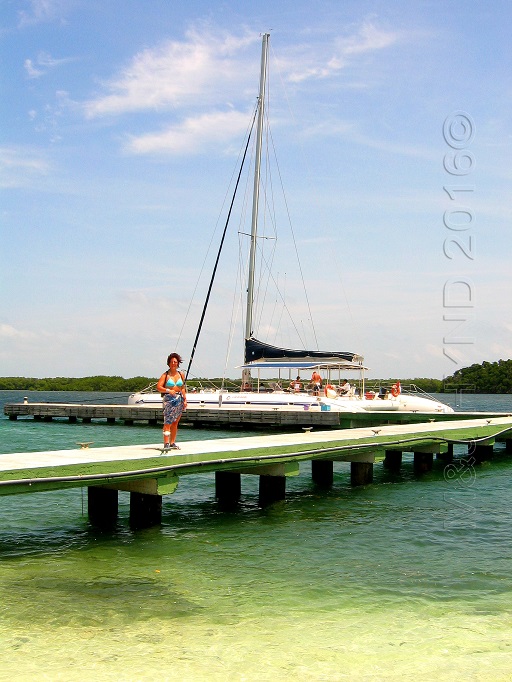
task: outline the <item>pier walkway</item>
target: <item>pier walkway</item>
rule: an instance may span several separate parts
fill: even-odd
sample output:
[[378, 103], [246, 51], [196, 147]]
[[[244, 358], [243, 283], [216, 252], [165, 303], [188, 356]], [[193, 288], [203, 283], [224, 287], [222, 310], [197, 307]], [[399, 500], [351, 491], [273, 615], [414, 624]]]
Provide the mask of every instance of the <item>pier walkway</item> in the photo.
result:
[[88, 487], [88, 509], [91, 522], [100, 525], [110, 524], [117, 515], [117, 490], [130, 491], [130, 520], [133, 527], [142, 527], [159, 523], [161, 516], [161, 496], [175, 491], [180, 477], [205, 472], [215, 472], [217, 497], [221, 503], [234, 503], [240, 498], [240, 474], [254, 474], [260, 477], [260, 504], [264, 506], [285, 497], [286, 477], [298, 474], [301, 463], [311, 461], [312, 478], [320, 485], [330, 486], [333, 479], [333, 461], [351, 462], [351, 481], [355, 486], [372, 482], [374, 462], [380, 458], [389, 469], [400, 467], [402, 452], [414, 452], [414, 467], [418, 474], [432, 468], [433, 455], [449, 459], [453, 456], [453, 444], [466, 443], [472, 463], [476, 464], [491, 457], [496, 440], [505, 441], [507, 450], [512, 451], [512, 415], [477, 419], [319, 431], [305, 430], [295, 433], [182, 442], [180, 451], [162, 452], [159, 444], [98, 448], [84, 447], [72, 450], [5, 454], [0, 456], [0, 494], [7, 495], [75, 487]]

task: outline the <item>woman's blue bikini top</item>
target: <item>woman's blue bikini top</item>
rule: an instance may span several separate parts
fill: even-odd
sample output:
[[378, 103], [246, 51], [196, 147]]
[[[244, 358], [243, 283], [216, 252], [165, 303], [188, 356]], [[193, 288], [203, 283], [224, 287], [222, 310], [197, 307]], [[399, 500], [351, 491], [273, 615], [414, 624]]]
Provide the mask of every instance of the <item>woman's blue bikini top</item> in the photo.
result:
[[178, 379], [178, 380], [176, 383], [172, 378], [168, 378], [167, 383], [166, 381], [166, 386], [172, 388], [176, 386], [179, 387], [183, 386], [183, 382], [182, 378]]

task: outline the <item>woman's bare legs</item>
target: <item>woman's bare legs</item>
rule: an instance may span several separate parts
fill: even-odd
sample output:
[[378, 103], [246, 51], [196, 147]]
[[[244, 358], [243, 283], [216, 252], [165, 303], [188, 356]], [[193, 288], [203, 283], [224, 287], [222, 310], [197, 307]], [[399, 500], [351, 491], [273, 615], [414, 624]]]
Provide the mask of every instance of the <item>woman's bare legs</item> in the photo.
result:
[[179, 417], [177, 420], [173, 422], [170, 426], [170, 441], [171, 445], [175, 443], [177, 433], [178, 425], [178, 424], [180, 420]]

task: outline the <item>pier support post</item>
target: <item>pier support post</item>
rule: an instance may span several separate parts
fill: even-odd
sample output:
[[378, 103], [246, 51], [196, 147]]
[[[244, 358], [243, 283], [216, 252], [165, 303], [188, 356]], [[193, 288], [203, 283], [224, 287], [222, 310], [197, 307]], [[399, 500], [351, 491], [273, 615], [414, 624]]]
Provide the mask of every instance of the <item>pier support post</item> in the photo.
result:
[[454, 458], [454, 444], [452, 443], [447, 443], [447, 451], [445, 452], [440, 452], [436, 454], [436, 459], [440, 460], [444, 462], [452, 462]]
[[132, 529], [136, 530], [150, 527], [161, 523], [162, 511], [162, 496], [135, 492], [130, 492], [130, 525]]
[[260, 475], [259, 484], [259, 506], [264, 508], [275, 502], [280, 501], [285, 499], [286, 481], [286, 476], [280, 476]]
[[472, 454], [478, 464], [483, 462], [492, 459], [493, 453], [493, 445], [483, 444], [478, 444], [474, 446], [474, 451], [469, 454]]
[[334, 478], [333, 469], [333, 461], [329, 460], [312, 460], [311, 463], [312, 479], [315, 484], [321, 487], [327, 488], [332, 487]]
[[505, 448], [507, 453], [508, 453], [512, 452], [512, 439], [508, 438], [505, 441]]
[[111, 527], [116, 523], [118, 512], [118, 491], [99, 487], [90, 486], [87, 488], [88, 494], [88, 514], [90, 523], [95, 526], [102, 528]]
[[215, 495], [221, 506], [233, 506], [240, 500], [241, 494], [241, 474], [239, 473], [227, 471], [217, 471], [215, 474]]
[[351, 473], [351, 485], [355, 486], [371, 484], [373, 481], [373, 463], [369, 462], [356, 462], [352, 461], [350, 469]]
[[385, 458], [383, 461], [383, 466], [389, 470], [393, 472], [397, 472], [400, 470], [402, 463], [402, 451], [396, 450], [385, 450]]
[[421, 474], [426, 473], [432, 470], [433, 466], [433, 452], [419, 452], [414, 452], [414, 470], [415, 474]]

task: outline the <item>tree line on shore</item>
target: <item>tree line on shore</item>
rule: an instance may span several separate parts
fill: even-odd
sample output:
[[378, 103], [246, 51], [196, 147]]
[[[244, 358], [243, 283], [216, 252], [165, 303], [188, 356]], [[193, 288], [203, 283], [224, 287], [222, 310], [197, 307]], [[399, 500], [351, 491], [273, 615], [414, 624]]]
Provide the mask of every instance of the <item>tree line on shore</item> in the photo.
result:
[[[452, 393], [456, 391], [497, 394], [512, 393], [512, 359], [471, 365], [458, 370], [452, 375], [442, 380], [425, 378], [400, 379], [405, 388], [412, 383], [420, 389], [429, 393]], [[126, 379], [119, 376], [98, 376], [74, 378], [59, 377], [49, 378], [0, 377], [0, 390], [51, 391], [83, 391], [131, 393], [139, 391], [156, 382], [156, 378], [138, 376]], [[227, 384], [233, 389], [240, 386], [241, 380], [205, 379], [198, 378], [187, 381], [190, 387], [219, 387]], [[371, 388], [391, 385], [396, 379], [377, 380], [371, 379], [366, 381], [366, 387]]]

